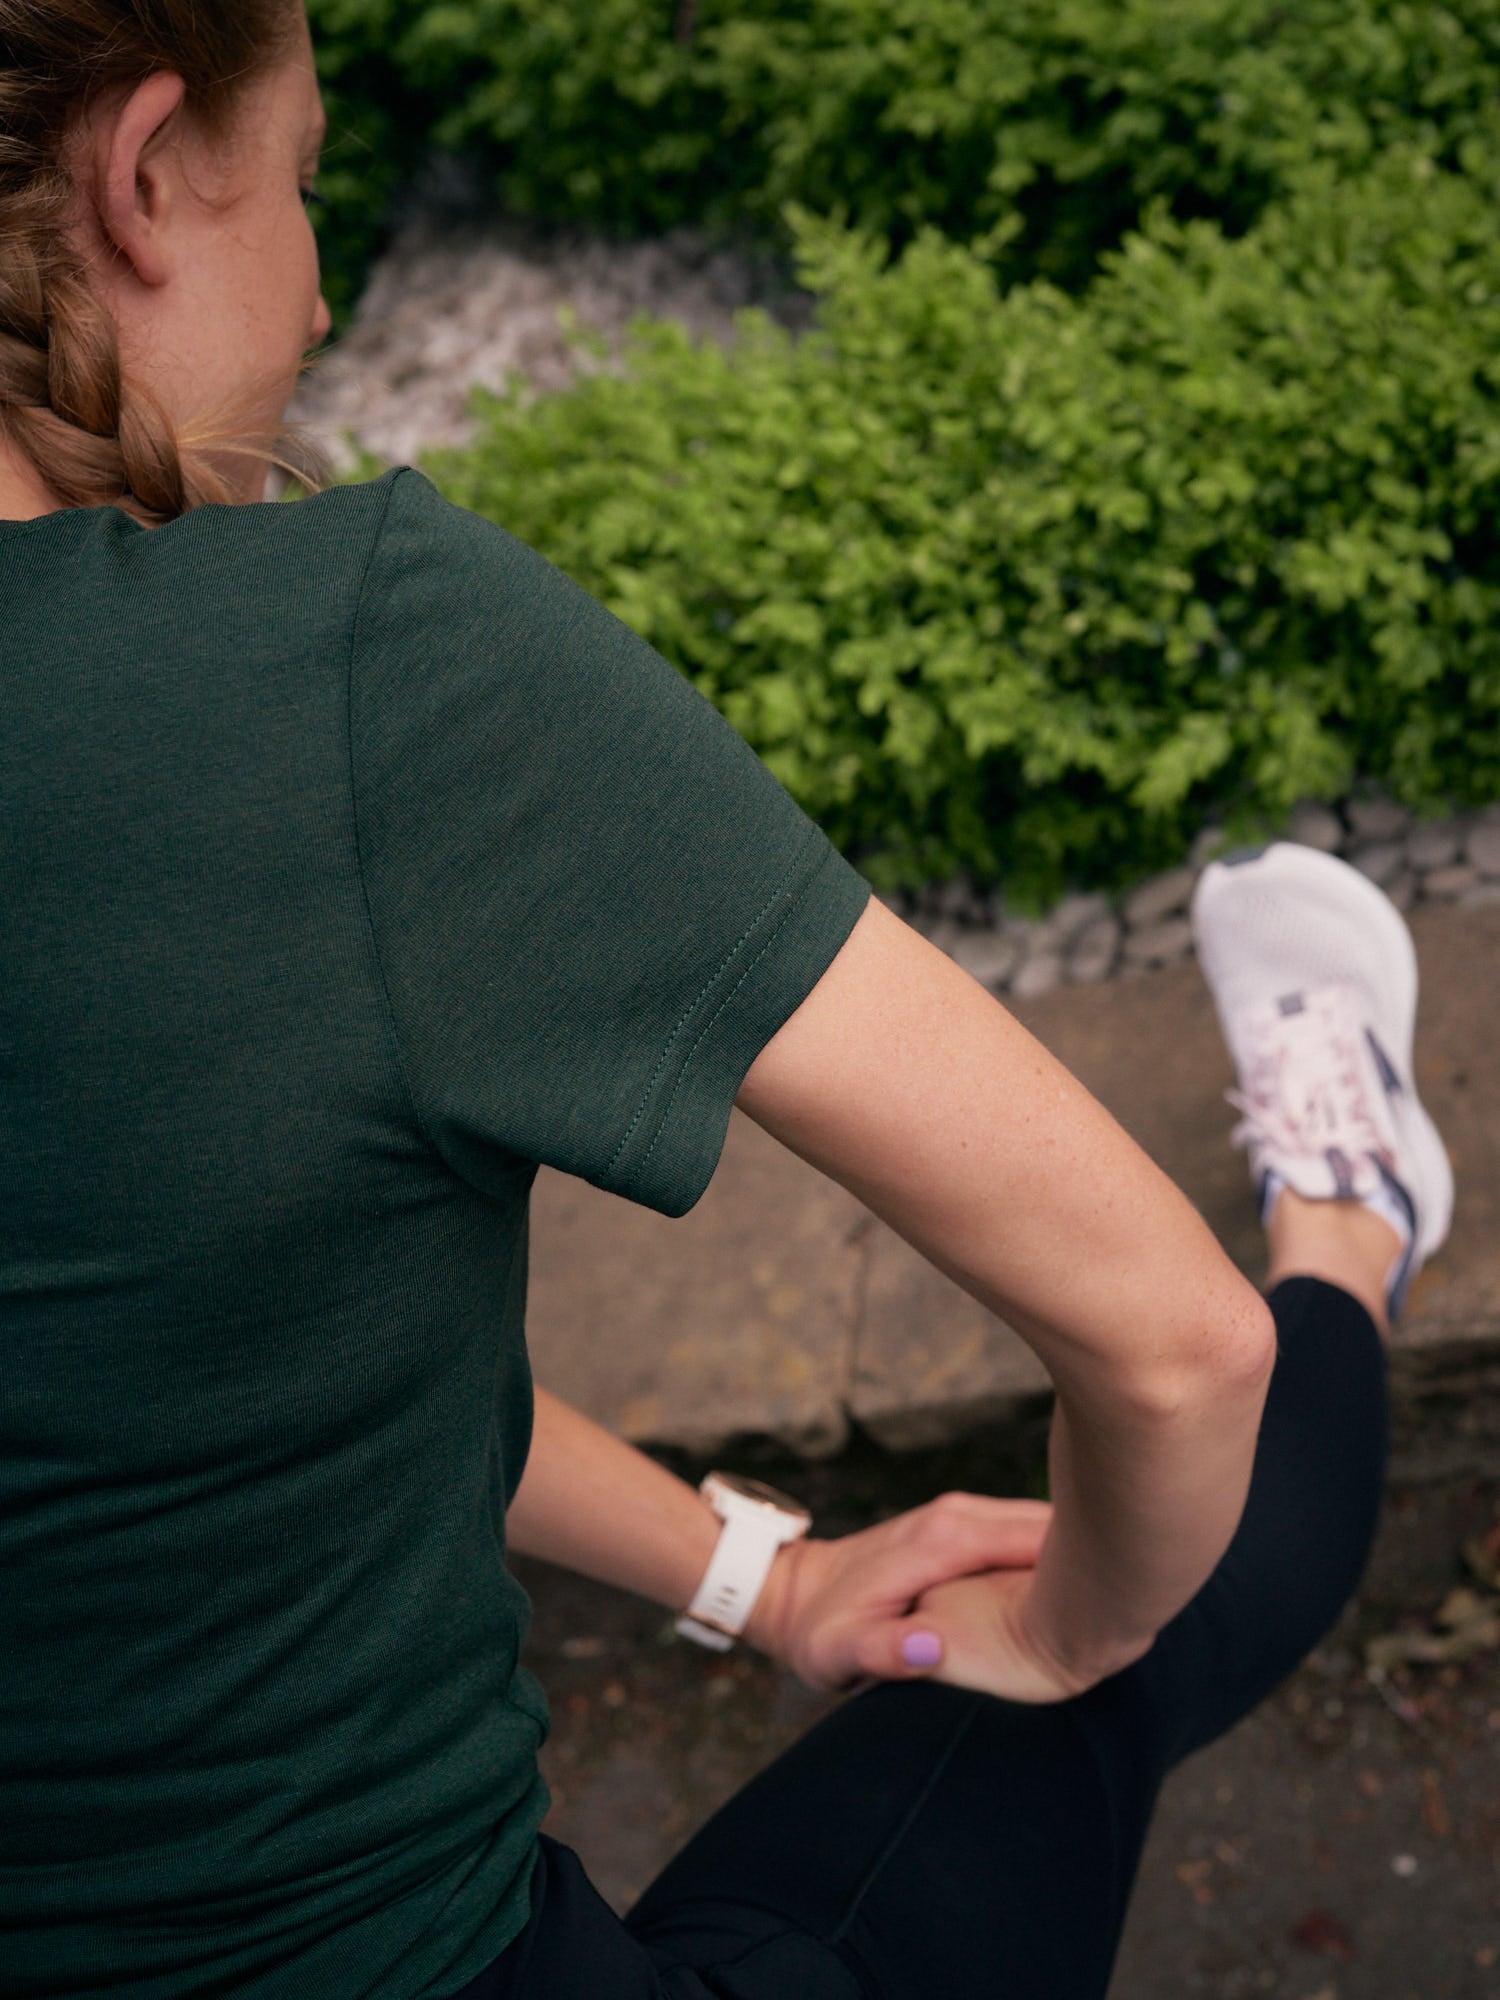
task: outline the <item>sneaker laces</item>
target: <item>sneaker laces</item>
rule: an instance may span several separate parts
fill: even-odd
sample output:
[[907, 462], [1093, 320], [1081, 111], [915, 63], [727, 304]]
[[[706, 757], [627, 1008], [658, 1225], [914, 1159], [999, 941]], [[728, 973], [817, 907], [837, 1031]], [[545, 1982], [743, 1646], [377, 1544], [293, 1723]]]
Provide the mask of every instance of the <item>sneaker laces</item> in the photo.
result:
[[1227, 1099], [1243, 1116], [1231, 1135], [1233, 1145], [1247, 1147], [1257, 1175], [1271, 1164], [1290, 1185], [1297, 1186], [1296, 1162], [1309, 1160], [1332, 1172], [1337, 1193], [1356, 1195], [1371, 1178], [1357, 1169], [1367, 1159], [1393, 1176], [1396, 1168], [1396, 1136], [1382, 1079], [1368, 1043], [1356, 995], [1349, 987], [1330, 986], [1288, 996], [1242, 1015], [1238, 1049], [1241, 1089], [1226, 1092]]

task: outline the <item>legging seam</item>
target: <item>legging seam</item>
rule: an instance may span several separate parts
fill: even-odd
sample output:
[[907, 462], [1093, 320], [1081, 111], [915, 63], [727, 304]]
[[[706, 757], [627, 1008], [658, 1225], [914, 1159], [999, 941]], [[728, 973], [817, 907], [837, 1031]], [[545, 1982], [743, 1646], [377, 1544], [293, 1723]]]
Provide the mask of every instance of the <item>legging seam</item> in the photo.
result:
[[854, 1891], [845, 1914], [836, 1928], [821, 1940], [835, 1948], [843, 1945], [858, 1914], [861, 1902], [869, 1891], [935, 1790], [978, 1711], [983, 1697], [976, 1696], [956, 1726], [947, 1747], [935, 1763], [917, 1796], [906, 1810], [887, 1842]]

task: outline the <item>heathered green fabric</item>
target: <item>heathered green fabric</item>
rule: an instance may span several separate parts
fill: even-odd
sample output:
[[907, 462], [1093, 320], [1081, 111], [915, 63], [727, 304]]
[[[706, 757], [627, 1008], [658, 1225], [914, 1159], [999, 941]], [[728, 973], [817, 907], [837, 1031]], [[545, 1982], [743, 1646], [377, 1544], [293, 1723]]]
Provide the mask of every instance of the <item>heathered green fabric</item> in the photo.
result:
[[534, 1756], [547, 1727], [542, 1692], [518, 1660], [528, 1605], [504, 1567], [504, 1507], [525, 1462], [532, 1402], [523, 1335], [528, 1191], [543, 1161], [675, 1216], [709, 1181], [744, 1071], [825, 970], [864, 906], [867, 888], [712, 708], [644, 644], [535, 555], [405, 471], [296, 504], [205, 509], [150, 533], [113, 507], [0, 525], [0, 1989], [6, 1999], [412, 2000], [454, 1992], [521, 1927], [544, 1795]]

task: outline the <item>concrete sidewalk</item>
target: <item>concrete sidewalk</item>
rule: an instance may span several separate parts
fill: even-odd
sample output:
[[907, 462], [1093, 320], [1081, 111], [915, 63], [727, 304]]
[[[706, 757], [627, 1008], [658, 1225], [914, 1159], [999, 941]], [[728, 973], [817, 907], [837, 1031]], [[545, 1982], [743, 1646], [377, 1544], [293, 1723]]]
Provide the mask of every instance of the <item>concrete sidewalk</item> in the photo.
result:
[[[717, 1176], [691, 1215], [673, 1221], [544, 1169], [533, 1204], [530, 1339], [538, 1380], [634, 1441], [712, 1452], [731, 1436], [766, 1435], [812, 1458], [839, 1450], [854, 1423], [892, 1448], [932, 1444], [1011, 1413], [1049, 1390], [1046, 1375], [1030, 1349], [847, 1195], [735, 1112]], [[1412, 915], [1423, 979], [1417, 1041], [1418, 1086], [1453, 1155], [1459, 1200], [1452, 1240], [1414, 1287], [1393, 1360], [1397, 1395], [1451, 1397], [1447, 1471], [1471, 1462], [1464, 1426], [1484, 1421], [1475, 1390], [1500, 1376], [1500, 910], [1432, 907]], [[1234, 1115], [1222, 1098], [1233, 1079], [1204, 980], [1193, 965], [1014, 1003], [1014, 1012], [1091, 1090], [1186, 1192], [1240, 1266], [1260, 1277], [1261, 1239], [1243, 1157], [1227, 1144]]]

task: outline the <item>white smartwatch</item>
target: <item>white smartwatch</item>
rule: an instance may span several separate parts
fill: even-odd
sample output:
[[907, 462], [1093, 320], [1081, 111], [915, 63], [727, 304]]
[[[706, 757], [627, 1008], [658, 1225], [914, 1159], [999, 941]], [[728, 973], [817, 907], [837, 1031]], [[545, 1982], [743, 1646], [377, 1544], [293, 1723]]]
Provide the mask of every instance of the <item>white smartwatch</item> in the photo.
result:
[[727, 1651], [742, 1633], [780, 1548], [806, 1535], [812, 1521], [808, 1510], [790, 1497], [758, 1481], [727, 1472], [713, 1472], [702, 1481], [699, 1490], [724, 1524], [711, 1562], [688, 1609], [676, 1621], [677, 1632], [717, 1651]]

